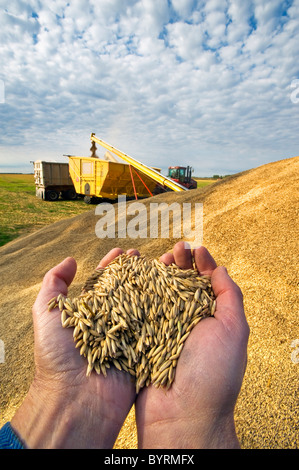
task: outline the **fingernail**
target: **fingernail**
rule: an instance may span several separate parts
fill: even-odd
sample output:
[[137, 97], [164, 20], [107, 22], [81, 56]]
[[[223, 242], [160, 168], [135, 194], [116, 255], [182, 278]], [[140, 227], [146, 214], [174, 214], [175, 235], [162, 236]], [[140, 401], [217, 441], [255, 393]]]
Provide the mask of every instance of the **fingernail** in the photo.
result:
[[191, 247], [189, 243], [188, 242], [184, 242], [184, 248], [187, 250], [191, 250]]

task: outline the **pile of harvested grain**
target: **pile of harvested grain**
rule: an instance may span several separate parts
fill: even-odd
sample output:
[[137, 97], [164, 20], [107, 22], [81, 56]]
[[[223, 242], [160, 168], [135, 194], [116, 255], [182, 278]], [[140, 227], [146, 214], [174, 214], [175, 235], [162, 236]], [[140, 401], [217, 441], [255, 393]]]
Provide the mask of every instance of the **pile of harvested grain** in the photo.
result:
[[106, 370], [113, 366], [131, 374], [135, 380], [137, 394], [141, 388], [150, 384], [170, 388], [175, 376], [176, 365], [185, 342], [194, 327], [201, 319], [214, 314], [216, 303], [209, 276], [200, 276], [196, 268], [183, 270], [174, 265], [167, 266], [156, 260], [149, 260], [144, 257], [124, 255], [119, 256], [105, 268], [99, 268], [87, 281], [80, 296], [72, 299], [61, 294], [49, 301], [49, 310], [59, 307], [61, 314], [61, 321], [63, 328], [74, 327], [73, 337], [80, 354], [88, 359], [87, 373], [88, 377], [93, 369], [99, 374], [108, 375]]
[[[247, 369], [235, 411], [236, 432], [243, 448], [299, 448], [298, 418], [299, 364], [292, 361], [293, 344], [299, 337], [298, 310], [298, 218], [299, 156], [261, 166], [222, 180], [206, 188], [176, 193], [169, 192], [142, 201], [147, 208], [150, 203], [203, 203], [204, 215], [204, 234], [203, 243], [219, 265], [223, 264], [243, 292], [246, 316], [250, 327]], [[177, 240], [161, 238], [113, 239], [98, 239], [95, 234], [95, 227], [98, 219], [94, 210], [54, 223], [31, 234], [17, 239], [0, 248], [0, 337], [5, 347], [5, 363], [0, 364], [0, 425], [11, 419], [27, 393], [34, 375], [34, 336], [32, 320], [32, 306], [41, 287], [43, 277], [47, 271], [68, 256], [73, 256], [77, 260], [78, 272], [67, 294], [72, 297], [79, 295], [83, 284], [90, 273], [91, 266], [95, 267], [109, 251], [117, 246], [125, 251], [132, 248], [137, 249], [144, 256], [157, 257], [172, 249]], [[115, 444], [115, 448], [132, 449], [137, 448], [137, 433], [133, 406]], [[116, 218], [125, 216], [116, 209]]]

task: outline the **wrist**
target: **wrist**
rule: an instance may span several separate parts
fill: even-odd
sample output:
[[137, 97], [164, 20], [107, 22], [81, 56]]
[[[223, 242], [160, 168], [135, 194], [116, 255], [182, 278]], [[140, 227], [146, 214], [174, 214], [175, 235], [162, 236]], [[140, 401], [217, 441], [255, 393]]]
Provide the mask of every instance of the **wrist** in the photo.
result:
[[211, 422], [206, 424], [201, 422], [201, 429], [204, 429], [201, 432], [201, 439], [200, 437], [201, 448], [210, 449], [240, 449], [240, 444], [236, 434], [234, 418], [233, 414], [225, 416], [219, 417]]
[[241, 447], [236, 434], [233, 415], [210, 420], [194, 419], [185, 420], [165, 421], [164, 423], [160, 421], [151, 423], [142, 431], [138, 437], [139, 448], [152, 448], [187, 449], [237, 449]]
[[[27, 448], [112, 448], [119, 431], [118, 426], [106, 417], [105, 409], [101, 409], [97, 400], [77, 387], [70, 387], [65, 391], [66, 393], [42, 389], [36, 380], [34, 380], [23, 403], [11, 421], [11, 425]], [[97, 409], [94, 408], [97, 402]]]

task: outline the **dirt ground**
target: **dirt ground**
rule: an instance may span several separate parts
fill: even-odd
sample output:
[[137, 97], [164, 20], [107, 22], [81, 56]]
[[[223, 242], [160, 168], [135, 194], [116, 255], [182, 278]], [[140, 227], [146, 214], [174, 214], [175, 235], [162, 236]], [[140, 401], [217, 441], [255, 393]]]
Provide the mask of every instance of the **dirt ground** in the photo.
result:
[[[168, 193], [143, 201], [146, 206], [151, 202], [202, 202], [204, 214], [203, 225], [203, 244], [207, 247], [218, 263], [226, 266], [230, 274], [243, 291], [246, 314], [251, 331], [248, 349], [248, 365], [235, 413], [237, 433], [243, 448], [249, 449], [264, 448], [299, 448], [299, 427], [298, 423], [299, 405], [299, 362], [294, 361], [292, 342], [299, 338], [298, 305], [298, 268], [299, 156], [262, 166], [225, 179], [205, 188], [181, 193]], [[1, 285], [0, 308], [0, 338], [5, 344], [5, 362], [0, 365], [0, 426], [10, 420], [26, 394], [34, 374], [33, 357], [33, 334], [31, 310], [45, 272], [69, 255], [77, 259], [78, 271], [70, 290], [70, 295], [75, 295], [98, 262], [112, 247], [119, 246], [124, 249], [135, 247], [145, 256], [158, 257], [170, 250], [178, 239], [98, 239], [95, 234], [95, 226], [99, 219], [92, 208], [89, 212], [57, 222], [34, 233], [17, 239], [0, 248], [0, 277]], [[133, 408], [121, 430], [115, 448], [135, 449], [137, 442]]]

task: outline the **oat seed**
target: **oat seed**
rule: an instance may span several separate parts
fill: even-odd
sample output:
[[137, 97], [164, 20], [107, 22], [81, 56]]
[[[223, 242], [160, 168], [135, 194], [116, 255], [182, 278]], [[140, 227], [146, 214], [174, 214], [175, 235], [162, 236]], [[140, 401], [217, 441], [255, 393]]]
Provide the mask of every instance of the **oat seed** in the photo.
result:
[[52, 310], [58, 306], [61, 313], [61, 323], [64, 328], [74, 327], [73, 337], [80, 354], [86, 358], [88, 364], [86, 373], [87, 377], [94, 371], [105, 376], [111, 365], [130, 374], [135, 380], [137, 394], [143, 387], [152, 383], [156, 386], [164, 386], [168, 389], [175, 379], [176, 366], [185, 342], [193, 329], [204, 317], [215, 315], [216, 303], [209, 276], [202, 276], [194, 269], [183, 270], [174, 265], [167, 266], [157, 260], [149, 260], [144, 257], [130, 256], [123, 254], [116, 258], [105, 268], [97, 269], [86, 281], [78, 298], [69, 299], [62, 294], [49, 300], [47, 309]]

